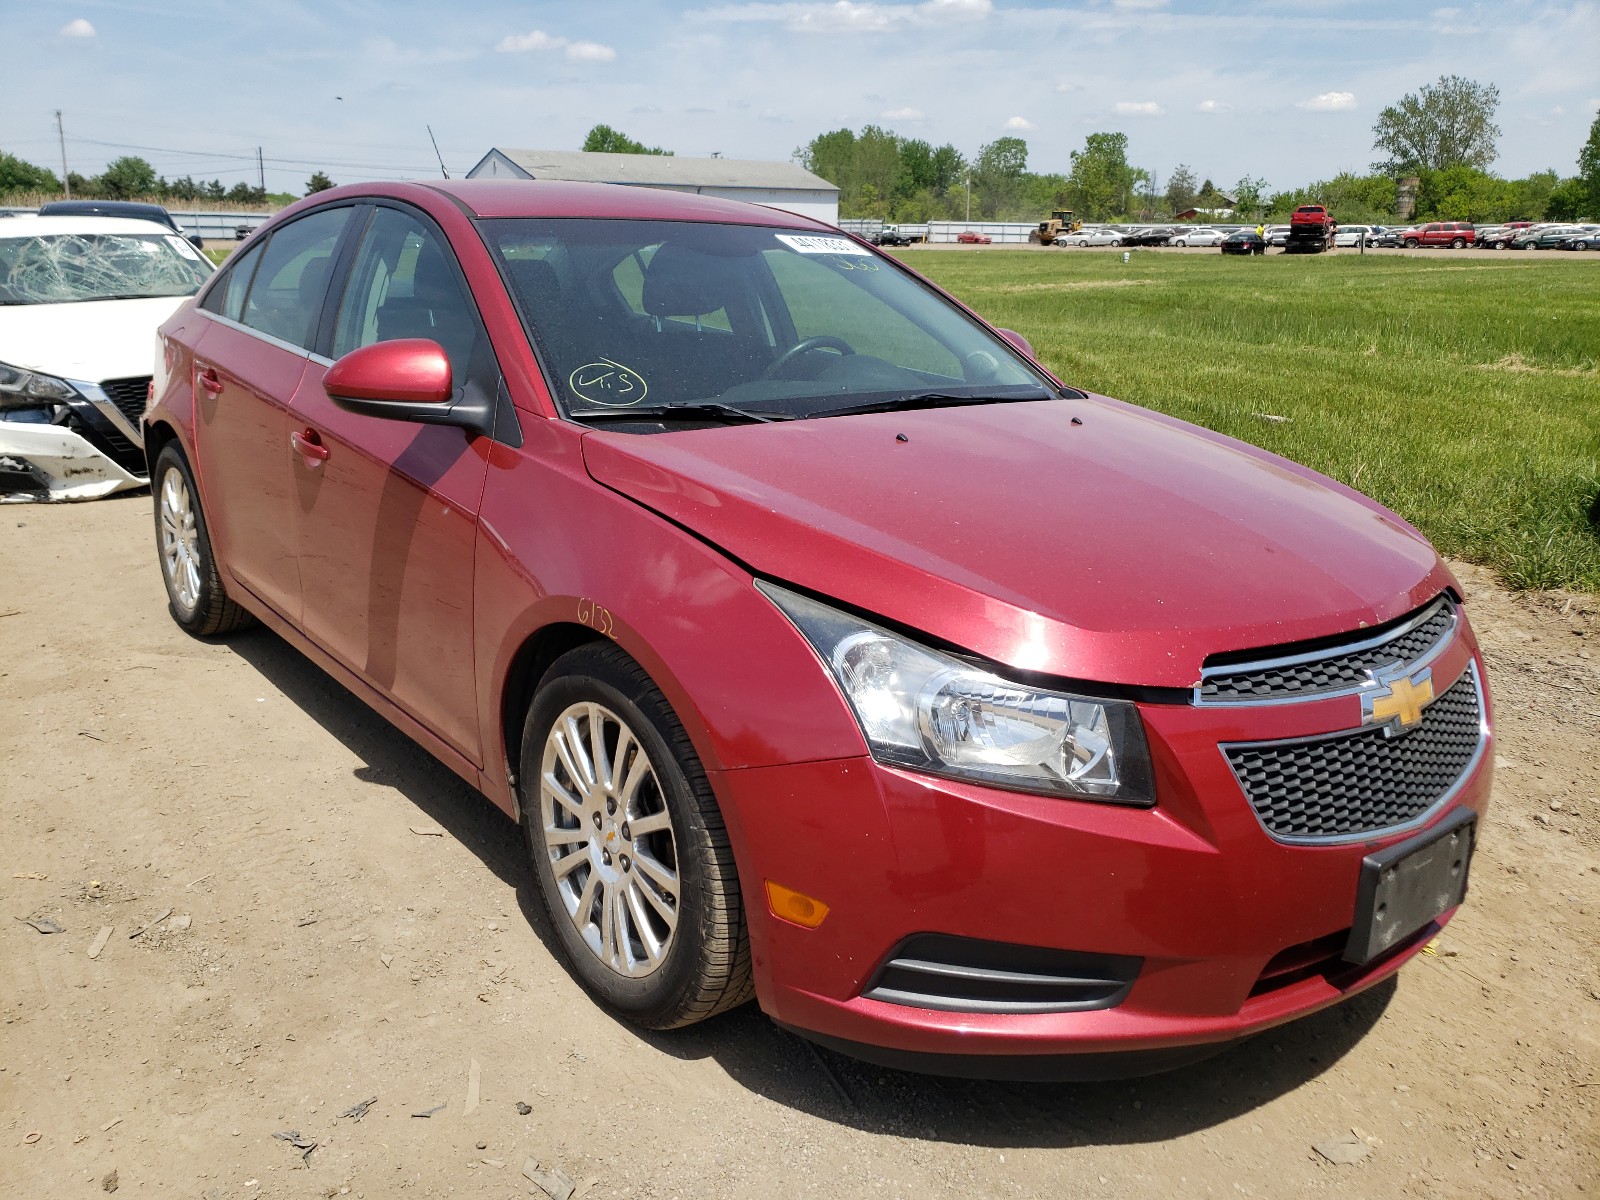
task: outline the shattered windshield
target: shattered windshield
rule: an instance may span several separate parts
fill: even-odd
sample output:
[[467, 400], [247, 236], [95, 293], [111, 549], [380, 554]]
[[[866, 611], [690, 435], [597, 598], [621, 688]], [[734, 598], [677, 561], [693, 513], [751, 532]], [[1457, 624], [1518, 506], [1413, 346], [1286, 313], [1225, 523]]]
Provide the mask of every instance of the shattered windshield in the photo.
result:
[[883, 409], [1045, 399], [1056, 394], [1012, 347], [891, 262], [851, 239], [810, 230], [665, 221], [515, 218], [481, 223], [568, 417], [588, 423], [646, 420], [739, 421], [823, 417]]
[[207, 263], [195, 248], [179, 236], [158, 234], [86, 233], [0, 238], [0, 305], [52, 304], [101, 300], [188, 296], [194, 293], [210, 274]]

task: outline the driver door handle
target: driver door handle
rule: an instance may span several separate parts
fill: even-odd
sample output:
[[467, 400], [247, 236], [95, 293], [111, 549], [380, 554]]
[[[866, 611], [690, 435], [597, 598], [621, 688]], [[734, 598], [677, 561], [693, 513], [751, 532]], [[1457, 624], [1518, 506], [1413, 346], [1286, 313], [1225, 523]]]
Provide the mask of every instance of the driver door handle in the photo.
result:
[[328, 459], [331, 453], [329, 448], [323, 444], [318, 433], [314, 429], [308, 428], [304, 430], [291, 432], [289, 439], [292, 449], [304, 458], [307, 466], [313, 466]]
[[207, 366], [200, 369], [197, 373], [197, 379], [204, 391], [213, 397], [219, 395], [223, 389], [223, 383], [214, 367]]

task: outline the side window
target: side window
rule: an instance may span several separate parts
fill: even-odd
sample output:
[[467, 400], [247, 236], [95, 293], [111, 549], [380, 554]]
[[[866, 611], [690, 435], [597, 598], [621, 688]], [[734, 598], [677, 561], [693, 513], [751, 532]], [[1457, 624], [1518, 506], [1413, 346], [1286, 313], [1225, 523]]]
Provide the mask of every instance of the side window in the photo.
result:
[[252, 278], [260, 260], [265, 243], [258, 243], [243, 255], [227, 263], [222, 270], [223, 276], [207, 295], [202, 308], [237, 321], [241, 318], [244, 301]]
[[266, 246], [254, 281], [249, 289], [241, 320], [249, 327], [297, 346], [309, 347], [318, 322], [337, 244], [353, 210], [347, 207], [319, 211], [279, 227]]
[[461, 387], [482, 330], [474, 309], [458, 281], [451, 253], [438, 233], [418, 219], [400, 210], [379, 206], [365, 232], [344, 293], [335, 326], [333, 353], [336, 358], [362, 346], [403, 338], [426, 338], [439, 343], [452, 363], [455, 386]]

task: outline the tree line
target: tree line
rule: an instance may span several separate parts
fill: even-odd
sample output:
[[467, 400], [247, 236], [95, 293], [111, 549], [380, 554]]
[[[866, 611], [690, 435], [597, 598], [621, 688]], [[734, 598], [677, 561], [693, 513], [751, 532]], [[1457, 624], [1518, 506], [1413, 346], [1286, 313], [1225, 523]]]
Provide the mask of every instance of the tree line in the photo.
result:
[[[101, 173], [89, 177], [70, 171], [67, 178], [73, 198], [152, 201], [158, 203], [196, 201], [224, 202], [248, 205], [287, 204], [297, 198], [291, 194], [270, 192], [259, 186], [242, 182], [227, 186], [217, 180], [199, 181], [187, 176], [171, 180], [159, 175], [151, 163], [139, 156], [124, 156], [111, 161]], [[0, 150], [0, 200], [26, 196], [65, 195], [62, 180], [54, 172]], [[307, 194], [335, 186], [325, 174], [317, 171], [307, 185]]]
[[1188, 164], [1179, 164], [1164, 178], [1128, 162], [1128, 136], [1112, 132], [1091, 133], [1071, 156], [1067, 174], [1030, 172], [1026, 140], [1008, 135], [985, 145], [968, 161], [951, 144], [936, 148], [870, 124], [857, 133], [845, 128], [821, 134], [794, 151], [794, 160], [840, 188], [840, 215], [909, 223], [930, 220], [1039, 220], [1054, 209], [1071, 209], [1081, 219], [1092, 221], [1171, 219], [1191, 210], [1231, 211], [1237, 219], [1283, 220], [1301, 203], [1325, 203], [1340, 221], [1382, 223], [1396, 220], [1400, 179], [1415, 178], [1413, 221], [1569, 220], [1600, 216], [1600, 115], [1596, 118], [1578, 161], [1578, 175], [1567, 177], [1552, 169], [1511, 181], [1490, 172], [1501, 131], [1493, 122], [1500, 98], [1495, 87], [1448, 75], [1382, 110], [1374, 127], [1374, 149], [1379, 158], [1365, 174], [1347, 172], [1304, 186], [1273, 191], [1266, 180], [1247, 175], [1229, 187], [1201, 179]]

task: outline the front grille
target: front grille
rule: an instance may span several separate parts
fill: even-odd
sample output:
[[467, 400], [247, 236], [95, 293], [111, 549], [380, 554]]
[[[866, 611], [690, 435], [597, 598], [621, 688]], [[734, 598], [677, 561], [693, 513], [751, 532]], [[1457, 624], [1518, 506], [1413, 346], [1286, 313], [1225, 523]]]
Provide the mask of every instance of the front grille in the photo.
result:
[[1410, 665], [1427, 657], [1453, 633], [1457, 622], [1455, 607], [1442, 596], [1426, 608], [1399, 621], [1387, 631], [1366, 631], [1327, 646], [1265, 660], [1204, 668], [1195, 701], [1201, 704], [1233, 704], [1323, 696], [1358, 690], [1371, 684], [1373, 671], [1396, 663]]
[[864, 996], [888, 1003], [944, 1011], [979, 1013], [1036, 1014], [1112, 1008], [1127, 995], [1142, 965], [1142, 958], [1073, 952], [937, 934], [917, 934], [901, 943], [879, 969]]
[[152, 376], [141, 376], [121, 379], [105, 380], [99, 384], [100, 388], [135, 429], [139, 429], [148, 398], [148, 389]]
[[1280, 840], [1313, 841], [1348, 837], [1388, 830], [1417, 820], [1447, 796], [1475, 761], [1483, 739], [1475, 668], [1471, 668], [1427, 709], [1414, 731], [1391, 738], [1379, 727], [1317, 739], [1223, 746], [1226, 757], [1248, 800], [1267, 831]]

